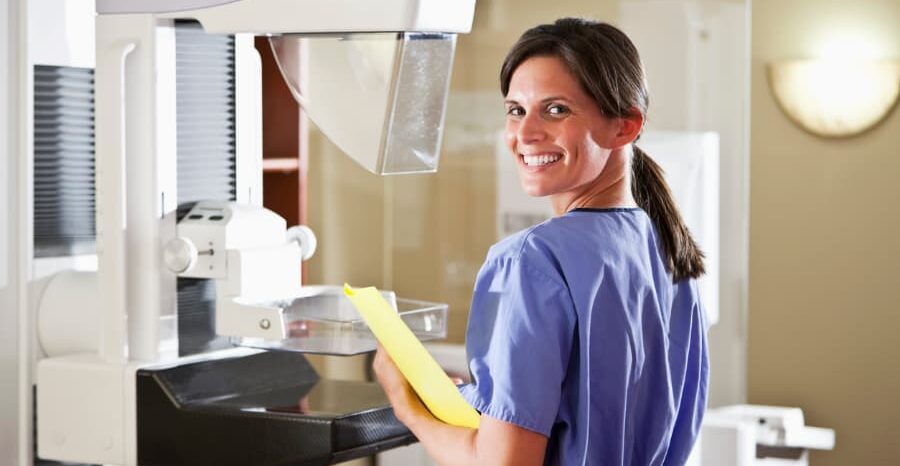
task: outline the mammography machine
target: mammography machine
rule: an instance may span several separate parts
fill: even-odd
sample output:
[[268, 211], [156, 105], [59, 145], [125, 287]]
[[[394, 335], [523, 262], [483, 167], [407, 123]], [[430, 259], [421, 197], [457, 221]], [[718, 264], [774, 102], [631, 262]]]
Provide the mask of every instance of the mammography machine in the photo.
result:
[[[50, 273], [29, 294], [35, 316], [34, 395], [36, 457], [44, 460], [113, 465], [283, 465], [332, 464], [415, 441], [409, 431], [396, 420], [377, 384], [321, 380], [301, 352], [349, 355], [373, 350], [376, 343], [335, 286], [300, 287], [301, 263], [315, 252], [316, 237], [306, 226], [288, 227], [284, 219], [261, 206], [261, 135], [259, 58], [253, 47], [253, 35], [268, 35], [283, 76], [311, 119], [339, 148], [369, 171], [381, 175], [436, 171], [456, 34], [471, 30], [475, 0], [186, 0], [144, 1], [96, 0], [94, 70], [35, 68], [34, 152], [49, 151], [43, 139], [56, 137], [41, 117], [77, 118], [91, 113], [67, 100], [89, 86], [58, 84], [85, 75], [92, 86], [93, 189], [96, 226], [96, 266]], [[422, 340], [440, 337], [446, 330], [446, 306], [403, 299], [383, 291]], [[36, 154], [31, 166], [35, 173], [49, 166], [54, 180], [81, 173], [81, 161], [49, 161]], [[36, 236], [50, 208], [37, 199], [41, 189], [63, 189], [37, 179], [28, 206]], [[190, 327], [184, 317], [196, 300], [214, 309], [207, 334]], [[212, 148], [227, 144], [226, 171], [209, 168], [190, 144]], [[215, 100], [215, 85], [184, 71], [189, 68], [220, 79], [228, 86], [228, 103], [192, 117]], [[193, 186], [191, 177], [227, 187], [225, 198], [184, 197]], [[225, 52], [231, 61], [217, 62], [202, 51]], [[222, 127], [228, 135], [226, 144], [212, 135]], [[63, 88], [61, 95], [48, 97], [55, 88]], [[78, 192], [64, 199], [79, 201]]]

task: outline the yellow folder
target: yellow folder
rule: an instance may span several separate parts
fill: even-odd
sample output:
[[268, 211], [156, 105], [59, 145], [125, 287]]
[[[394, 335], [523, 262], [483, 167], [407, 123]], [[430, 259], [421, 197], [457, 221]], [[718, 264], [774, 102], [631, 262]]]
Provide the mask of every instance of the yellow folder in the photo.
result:
[[345, 284], [344, 291], [376, 337], [429, 410], [437, 418], [446, 423], [463, 427], [478, 428], [480, 417], [476, 410], [472, 408], [460, 394], [450, 379], [392, 307], [375, 287], [353, 288]]

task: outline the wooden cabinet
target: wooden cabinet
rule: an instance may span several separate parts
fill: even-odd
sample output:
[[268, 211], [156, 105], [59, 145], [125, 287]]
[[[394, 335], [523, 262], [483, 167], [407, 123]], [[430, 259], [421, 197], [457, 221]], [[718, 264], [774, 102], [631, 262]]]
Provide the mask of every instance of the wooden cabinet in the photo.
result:
[[[307, 223], [307, 207], [306, 203], [308, 155], [308, 123], [299, 105], [293, 97], [283, 79], [274, 58], [267, 37], [255, 37], [255, 46], [261, 57], [262, 67], [263, 157], [263, 205], [285, 218], [289, 226]], [[302, 276], [307, 277], [306, 265], [304, 262]]]
[[279, 71], [266, 37], [256, 37], [255, 44], [262, 60], [263, 149], [263, 192], [264, 206], [284, 217], [289, 225], [304, 224], [306, 220], [306, 171], [308, 156], [307, 124], [300, 107], [292, 96]]

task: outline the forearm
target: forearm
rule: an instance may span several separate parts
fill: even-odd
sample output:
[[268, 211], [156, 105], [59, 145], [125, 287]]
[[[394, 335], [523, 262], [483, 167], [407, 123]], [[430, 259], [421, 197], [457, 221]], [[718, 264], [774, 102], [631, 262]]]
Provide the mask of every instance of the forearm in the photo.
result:
[[379, 349], [374, 362], [375, 372], [394, 410], [395, 416], [413, 432], [433, 459], [441, 466], [491, 465], [496, 466], [538, 466], [543, 463], [547, 440], [543, 435], [485, 415], [481, 416], [479, 428], [475, 429], [453, 426], [440, 421], [430, 413], [389, 358]]
[[473, 429], [453, 426], [436, 419], [426, 409], [402, 409], [399, 418], [417, 437], [432, 459], [440, 466], [459, 466], [480, 465], [503, 466], [538, 466], [543, 464], [547, 440], [544, 436], [495, 419], [488, 416], [482, 416], [479, 428]]
[[478, 443], [477, 439], [478, 433], [476, 429], [454, 426], [439, 421], [428, 413], [409, 413], [401, 419], [419, 440], [431, 458], [440, 466], [465, 466], [481, 464], [486, 464], [483, 457], [479, 462]]

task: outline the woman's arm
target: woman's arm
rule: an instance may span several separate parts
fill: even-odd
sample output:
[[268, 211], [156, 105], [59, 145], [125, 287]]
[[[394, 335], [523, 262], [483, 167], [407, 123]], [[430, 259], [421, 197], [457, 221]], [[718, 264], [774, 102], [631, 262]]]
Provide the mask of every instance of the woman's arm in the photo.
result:
[[397, 418], [413, 432], [431, 457], [441, 466], [472, 465], [506, 465], [539, 466], [543, 463], [548, 438], [540, 434], [482, 414], [479, 429], [462, 428], [444, 423], [433, 417], [423, 404], [385, 351], [379, 346], [373, 366], [377, 377], [393, 407]]

